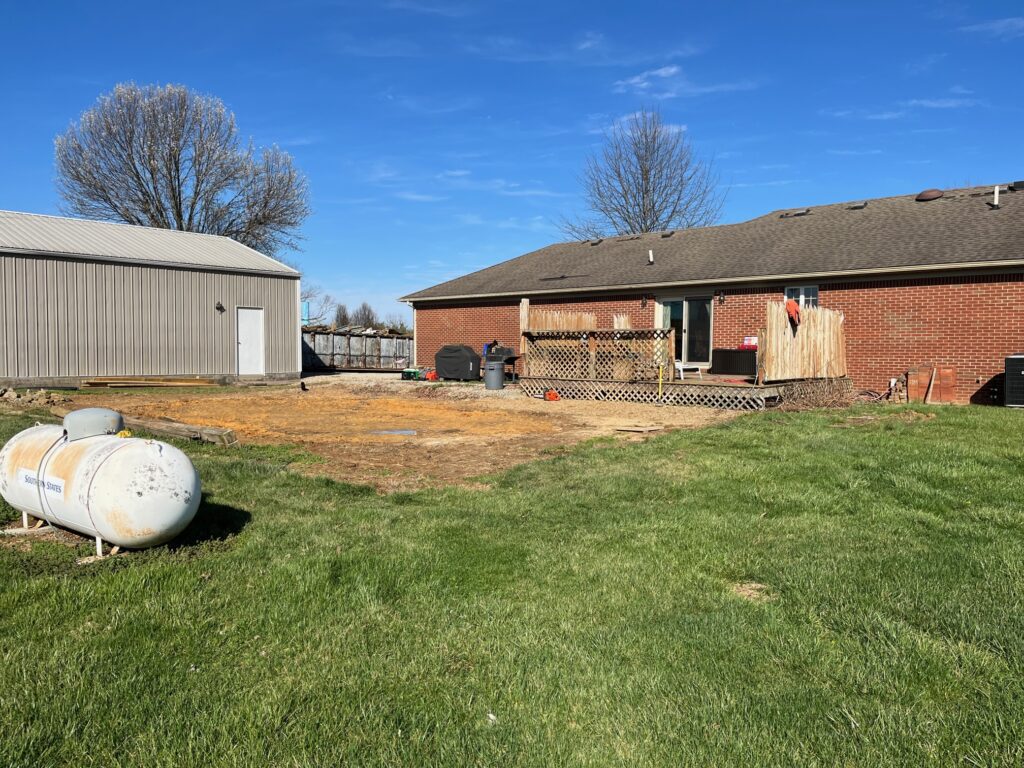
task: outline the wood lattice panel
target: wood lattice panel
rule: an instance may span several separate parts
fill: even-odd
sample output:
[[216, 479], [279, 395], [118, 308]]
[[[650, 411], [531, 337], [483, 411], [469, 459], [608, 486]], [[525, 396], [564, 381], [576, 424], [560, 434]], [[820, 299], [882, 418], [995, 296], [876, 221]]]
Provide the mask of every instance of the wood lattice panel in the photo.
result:
[[687, 384], [681, 382], [663, 383], [659, 398], [659, 384], [655, 381], [628, 382], [607, 380], [572, 380], [549, 377], [524, 377], [519, 380], [522, 391], [529, 396], [542, 396], [547, 390], [554, 390], [562, 399], [575, 399], [655, 404], [699, 406], [728, 410], [760, 410], [779, 399], [779, 387], [767, 387]]
[[670, 329], [608, 329], [580, 331], [529, 331], [523, 334], [525, 376], [555, 378], [565, 380], [583, 380], [633, 382], [657, 380], [660, 376], [667, 382], [674, 378], [673, 352], [674, 348], [674, 331]]

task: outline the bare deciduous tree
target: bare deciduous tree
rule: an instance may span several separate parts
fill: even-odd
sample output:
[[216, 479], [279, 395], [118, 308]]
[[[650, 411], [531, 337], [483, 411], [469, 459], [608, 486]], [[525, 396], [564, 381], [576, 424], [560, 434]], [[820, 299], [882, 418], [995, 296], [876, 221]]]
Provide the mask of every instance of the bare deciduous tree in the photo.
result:
[[344, 327], [352, 324], [349, 310], [345, 304], [338, 304], [335, 309], [334, 324], [337, 327]]
[[383, 324], [388, 328], [400, 334], [410, 334], [411, 330], [408, 325], [406, 318], [402, 315], [398, 313], [391, 313], [383, 318]]
[[299, 300], [309, 303], [308, 319], [309, 325], [321, 325], [326, 323], [330, 317], [335, 305], [334, 299], [315, 283], [303, 283]]
[[197, 94], [182, 85], [140, 86], [130, 83], [117, 85], [55, 140], [57, 184], [68, 212], [89, 218], [119, 221], [139, 225], [223, 235], [269, 255], [296, 246], [299, 228], [309, 213], [307, 180], [294, 166], [291, 156], [274, 146], [257, 153], [252, 145], [241, 146], [233, 116], [219, 99]]
[[352, 324], [365, 327], [372, 327], [379, 324], [378, 316], [376, 312], [369, 303], [364, 301], [352, 312], [350, 317]]
[[563, 220], [559, 226], [569, 238], [584, 240], [620, 234], [635, 234], [712, 225], [719, 219], [723, 198], [717, 188], [718, 179], [711, 162], [698, 158], [682, 128], [664, 123], [659, 112], [643, 110], [617, 123], [606, 132], [604, 146], [600, 152], [590, 156], [580, 180], [590, 217]]

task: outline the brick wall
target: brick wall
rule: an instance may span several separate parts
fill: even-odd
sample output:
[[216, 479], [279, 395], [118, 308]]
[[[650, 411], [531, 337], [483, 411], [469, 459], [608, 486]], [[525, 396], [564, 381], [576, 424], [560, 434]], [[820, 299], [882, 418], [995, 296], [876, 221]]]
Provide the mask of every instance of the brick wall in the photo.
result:
[[[520, 333], [519, 319], [520, 311], [520, 300], [509, 301], [469, 303], [444, 306], [425, 305], [416, 308], [416, 346], [417, 366], [433, 366], [435, 353], [446, 344], [467, 344], [480, 352], [485, 344], [495, 339], [518, 350]], [[554, 311], [590, 312], [595, 313], [599, 327], [612, 327], [614, 314], [629, 314], [634, 327], [650, 327], [654, 321], [654, 300], [648, 301], [645, 307], [641, 295], [610, 297], [592, 297], [569, 300], [561, 299], [531, 299], [531, 307]]]
[[519, 341], [519, 300], [511, 301], [440, 306], [424, 305], [415, 308], [415, 342], [416, 364], [420, 366], [433, 366], [436, 352], [442, 347], [449, 344], [466, 344], [481, 352], [484, 344], [496, 339], [503, 344], [518, 349]]
[[949, 365], [956, 368], [958, 401], [982, 403], [1001, 402], [1002, 376], [1005, 356], [1024, 350], [1024, 274], [892, 280], [820, 285], [820, 305], [843, 311], [846, 318], [847, 357], [851, 375], [859, 386], [884, 390], [890, 378], [913, 366]]
[[[1005, 356], [1024, 350], [1024, 274], [1004, 274], [846, 282], [819, 283], [819, 305], [844, 312], [848, 363], [851, 376], [859, 387], [884, 390], [891, 379], [911, 367], [943, 365], [954, 366], [957, 376], [957, 398], [959, 402], [991, 403], [1001, 401], [1002, 374]], [[773, 288], [726, 288], [726, 302], [714, 306], [714, 347], [734, 347], [746, 335], [755, 335], [764, 321], [764, 301], [782, 299], [784, 285]]]
[[[914, 366], [948, 365], [957, 368], [957, 397], [960, 402], [990, 403], [1001, 396], [1003, 357], [1024, 350], [1024, 273], [848, 282], [819, 283], [820, 306], [842, 311], [846, 318], [847, 358], [856, 386], [884, 390], [891, 378]], [[478, 349], [494, 338], [516, 347], [519, 333], [519, 301], [514, 301], [441, 307], [425, 306], [416, 310], [418, 364], [432, 366], [434, 353], [446, 343], [467, 343]], [[764, 302], [782, 299], [784, 284], [772, 287], [724, 288], [725, 303], [713, 303], [713, 347], [735, 348], [746, 335], [755, 335], [764, 322]], [[611, 327], [613, 314], [630, 314], [634, 327], [649, 327], [655, 323], [655, 302], [639, 295], [569, 299], [531, 299], [531, 305], [547, 309], [595, 312], [601, 327]], [[705, 296], [713, 289], [701, 289]]]

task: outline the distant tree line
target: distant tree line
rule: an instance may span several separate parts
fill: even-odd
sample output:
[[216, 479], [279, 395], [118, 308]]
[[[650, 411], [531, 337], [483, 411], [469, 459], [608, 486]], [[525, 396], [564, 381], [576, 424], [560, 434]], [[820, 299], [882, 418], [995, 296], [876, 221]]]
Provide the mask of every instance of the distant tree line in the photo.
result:
[[412, 333], [406, 321], [402, 316], [396, 313], [380, 316], [377, 312], [369, 303], [364, 301], [353, 310], [349, 310], [345, 304], [339, 303], [335, 306], [334, 317], [334, 326], [339, 327], [352, 326], [373, 327], [377, 328], [385, 327], [401, 333]]
[[391, 313], [382, 316], [367, 302], [363, 302], [354, 309], [349, 309], [347, 305], [336, 301], [316, 284], [305, 284], [302, 293], [302, 300], [309, 303], [309, 325], [332, 325], [337, 328], [356, 326], [370, 328], [386, 328], [401, 334], [411, 334], [412, 330], [404, 317], [398, 313]]

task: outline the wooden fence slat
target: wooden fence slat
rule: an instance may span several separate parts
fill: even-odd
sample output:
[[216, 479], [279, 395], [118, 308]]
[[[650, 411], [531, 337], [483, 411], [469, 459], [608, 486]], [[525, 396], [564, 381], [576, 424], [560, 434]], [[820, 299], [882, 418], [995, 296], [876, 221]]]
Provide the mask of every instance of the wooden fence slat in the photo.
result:
[[801, 323], [794, 328], [791, 324], [784, 304], [780, 302], [768, 302], [766, 309], [766, 324], [759, 337], [758, 370], [761, 381], [775, 381], [816, 378], [834, 378], [847, 376], [845, 344], [844, 319], [840, 312], [823, 308], [808, 307], [801, 310]]

